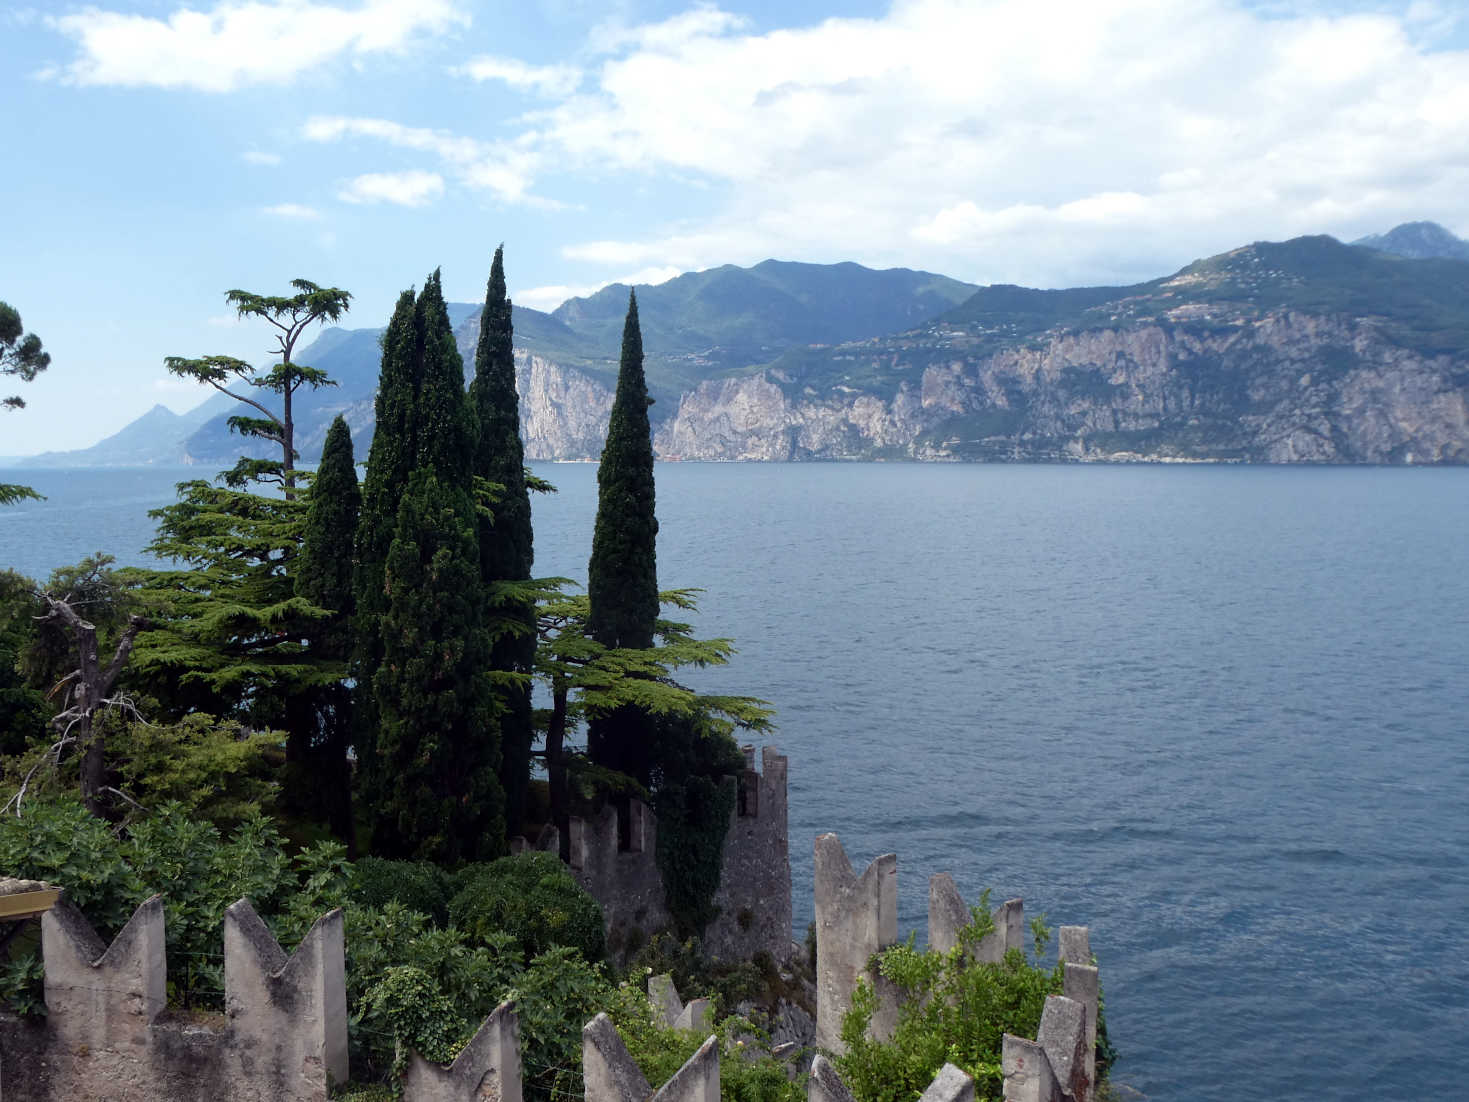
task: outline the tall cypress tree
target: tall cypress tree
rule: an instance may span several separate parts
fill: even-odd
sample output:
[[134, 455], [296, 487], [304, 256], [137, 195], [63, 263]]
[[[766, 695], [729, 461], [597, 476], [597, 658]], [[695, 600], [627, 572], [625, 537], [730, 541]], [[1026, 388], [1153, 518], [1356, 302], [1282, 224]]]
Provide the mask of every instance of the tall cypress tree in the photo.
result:
[[[652, 647], [659, 606], [656, 572], [656, 539], [658, 524], [655, 513], [654, 463], [642, 345], [635, 293], [630, 293], [617, 386], [598, 472], [599, 501], [588, 573], [588, 635], [606, 647], [639, 649]], [[646, 785], [649, 781], [650, 741], [647, 718], [637, 708], [625, 707], [588, 725], [588, 749], [594, 763], [632, 775]]]
[[[529, 675], [536, 647], [534, 603], [495, 592], [498, 583], [528, 580], [533, 566], [533, 539], [529, 495], [526, 482], [513, 349], [512, 307], [507, 295], [503, 264], [503, 245], [496, 249], [489, 278], [469, 395], [478, 423], [479, 435], [473, 474], [503, 488], [491, 516], [479, 516], [480, 572], [485, 586], [488, 616], [504, 626], [493, 642], [490, 669]], [[523, 821], [534, 731], [529, 683], [497, 687], [502, 753], [501, 782], [506, 794], [507, 833], [519, 834]]]
[[[355, 470], [351, 434], [340, 414], [330, 426], [310, 493], [309, 506], [294, 581], [296, 595], [334, 613], [331, 618], [313, 625], [309, 648], [320, 660], [341, 664], [344, 672], [351, 655], [351, 620], [354, 606], [352, 548], [359, 517], [361, 496]], [[299, 787], [342, 838], [352, 841], [350, 773], [346, 752], [351, 740], [350, 693], [341, 681], [310, 689], [289, 710], [294, 713], [290, 739], [296, 744], [294, 753], [288, 743], [288, 761], [299, 763], [296, 770], [305, 783]]]
[[355, 599], [354, 638], [352, 670], [355, 683], [354, 706], [354, 740], [364, 792], [372, 792], [376, 780], [375, 738], [378, 719], [371, 688], [382, 659], [382, 618], [386, 610], [385, 565], [397, 518], [399, 500], [417, 459], [416, 409], [422, 359], [416, 348], [414, 291], [402, 292], [383, 338], [379, 385], [375, 401], [376, 426], [363, 483], [360, 517], [356, 534], [353, 585]]
[[416, 462], [400, 500], [383, 576], [386, 604], [381, 620], [382, 660], [371, 681], [376, 718], [375, 768], [379, 781], [373, 794], [373, 850], [383, 854], [448, 862], [497, 856], [504, 848], [504, 794], [499, 781], [500, 747], [489, 671], [491, 639], [484, 612], [472, 467], [477, 431], [463, 387], [463, 371], [436, 271], [428, 280], [414, 307], [414, 347], [417, 355]]

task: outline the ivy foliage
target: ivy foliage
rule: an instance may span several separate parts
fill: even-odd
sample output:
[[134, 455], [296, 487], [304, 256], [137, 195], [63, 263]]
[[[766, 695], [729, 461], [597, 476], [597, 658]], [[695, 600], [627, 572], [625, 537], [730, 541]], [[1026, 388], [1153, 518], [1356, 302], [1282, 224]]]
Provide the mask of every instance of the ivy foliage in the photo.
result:
[[743, 755], [729, 732], [716, 726], [708, 713], [698, 711], [665, 717], [654, 723], [656, 768], [653, 805], [658, 821], [656, 859], [664, 889], [665, 900], [680, 937], [700, 936], [718, 912], [713, 900], [720, 884], [724, 845], [737, 797], [735, 775], [743, 765]]
[[[972, 923], [961, 932], [958, 946], [946, 953], [915, 949], [913, 938], [874, 957], [879, 973], [902, 992], [897, 1026], [890, 1041], [874, 1041], [866, 1035], [878, 1002], [871, 982], [860, 982], [842, 1023], [841, 1037], [848, 1050], [834, 1062], [858, 1102], [909, 1102], [923, 1092], [946, 1062], [952, 1062], [974, 1078], [977, 1099], [999, 1101], [1002, 1096], [1002, 1034], [1035, 1037], [1047, 996], [1061, 993], [1063, 976], [1060, 964], [1050, 970], [1028, 960], [1022, 950], [1012, 947], [999, 965], [975, 961], [972, 948], [994, 928], [986, 893], [972, 911]], [[1033, 922], [1038, 957], [1050, 933], [1040, 922]]]

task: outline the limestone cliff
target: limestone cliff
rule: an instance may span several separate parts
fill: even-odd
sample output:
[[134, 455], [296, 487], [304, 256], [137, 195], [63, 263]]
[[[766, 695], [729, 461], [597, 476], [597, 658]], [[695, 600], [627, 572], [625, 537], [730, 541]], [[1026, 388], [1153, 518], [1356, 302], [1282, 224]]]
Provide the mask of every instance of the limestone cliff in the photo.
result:
[[819, 390], [777, 367], [743, 377], [706, 381], [684, 396], [675, 416], [656, 433], [661, 454], [683, 458], [772, 460], [872, 458], [1031, 460], [1237, 460], [1261, 462], [1458, 463], [1469, 461], [1469, 373], [1462, 357], [1416, 353], [1385, 340], [1370, 321], [1281, 311], [1250, 319], [1189, 321], [1054, 333], [982, 355], [965, 354], [965, 334], [936, 327], [895, 351], [891, 342], [847, 350], [855, 377], [880, 364], [887, 386], [880, 389], [836, 383]]
[[575, 459], [595, 459], [601, 455], [614, 393], [604, 383], [579, 370], [562, 366], [522, 349], [515, 352], [522, 430], [528, 460]]

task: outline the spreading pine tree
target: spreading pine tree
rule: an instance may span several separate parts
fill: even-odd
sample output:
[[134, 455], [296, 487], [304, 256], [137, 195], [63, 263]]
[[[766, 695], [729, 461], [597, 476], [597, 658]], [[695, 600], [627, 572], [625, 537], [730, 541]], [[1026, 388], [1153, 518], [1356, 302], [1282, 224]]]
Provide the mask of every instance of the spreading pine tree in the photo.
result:
[[[478, 423], [478, 440], [473, 471], [476, 476], [502, 488], [490, 515], [481, 514], [479, 521], [480, 568], [487, 601], [487, 617], [503, 625], [492, 644], [491, 670], [530, 675], [535, 658], [535, 602], [506, 595], [503, 583], [529, 580], [533, 563], [533, 541], [530, 503], [525, 473], [513, 350], [512, 308], [506, 292], [502, 245], [494, 254], [475, 358], [475, 375], [468, 392]], [[501, 782], [506, 794], [507, 832], [519, 834], [523, 822], [534, 734], [529, 683], [503, 683], [497, 687], [502, 756]]]
[[414, 307], [414, 343], [418, 392], [413, 422], [417, 461], [402, 492], [382, 577], [387, 604], [380, 620], [381, 662], [371, 680], [376, 718], [372, 797], [373, 849], [380, 854], [450, 863], [499, 856], [505, 845], [504, 793], [499, 781], [500, 745], [490, 673], [491, 635], [485, 616], [472, 467], [477, 436], [474, 416], [463, 389], [463, 371], [436, 271], [428, 280]]
[[355, 542], [353, 584], [355, 603], [352, 673], [356, 687], [354, 698], [354, 740], [364, 792], [371, 795], [376, 781], [374, 748], [378, 716], [370, 689], [382, 659], [382, 618], [386, 611], [385, 569], [401, 496], [416, 463], [416, 409], [422, 359], [416, 349], [414, 291], [402, 292], [383, 338], [379, 386], [375, 401], [376, 427], [363, 480], [361, 509]]
[[[352, 439], [345, 420], [339, 415], [330, 426], [310, 492], [309, 507], [295, 573], [295, 594], [334, 614], [313, 625], [309, 643], [318, 658], [340, 664], [344, 670], [351, 655], [351, 621], [354, 606], [352, 548], [359, 517], [361, 497], [354, 462]], [[323, 813], [337, 835], [351, 842], [352, 826], [348, 748], [352, 741], [350, 691], [340, 681], [308, 691], [289, 710], [296, 721], [290, 727], [287, 757], [302, 781], [299, 792], [311, 794], [309, 803]]]
[[[652, 646], [660, 608], [656, 572], [656, 540], [658, 525], [655, 513], [654, 458], [648, 409], [651, 404], [644, 375], [642, 343], [635, 294], [630, 292], [617, 386], [598, 474], [599, 499], [588, 576], [588, 635], [607, 648], [645, 649]], [[651, 751], [648, 718], [634, 707], [623, 707], [588, 724], [588, 751], [595, 764], [626, 773], [646, 785], [649, 781]]]

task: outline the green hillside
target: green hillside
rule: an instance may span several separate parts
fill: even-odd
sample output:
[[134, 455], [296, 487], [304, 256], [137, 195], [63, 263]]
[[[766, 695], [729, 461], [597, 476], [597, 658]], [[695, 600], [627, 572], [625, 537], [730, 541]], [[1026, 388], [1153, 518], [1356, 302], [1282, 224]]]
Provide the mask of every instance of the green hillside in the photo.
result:
[[1155, 325], [1205, 328], [1240, 327], [1278, 310], [1368, 319], [1387, 340], [1425, 356], [1469, 352], [1469, 262], [1443, 258], [1414, 259], [1344, 244], [1328, 236], [1306, 236], [1279, 243], [1259, 242], [1190, 264], [1173, 275], [1133, 286], [1040, 290], [1007, 285], [986, 286], [919, 329], [837, 347], [792, 349], [760, 368], [769, 367], [791, 392], [857, 389], [890, 396], [904, 379], [917, 379], [931, 363], [990, 355], [1006, 347], [1042, 340], [1046, 333]]

